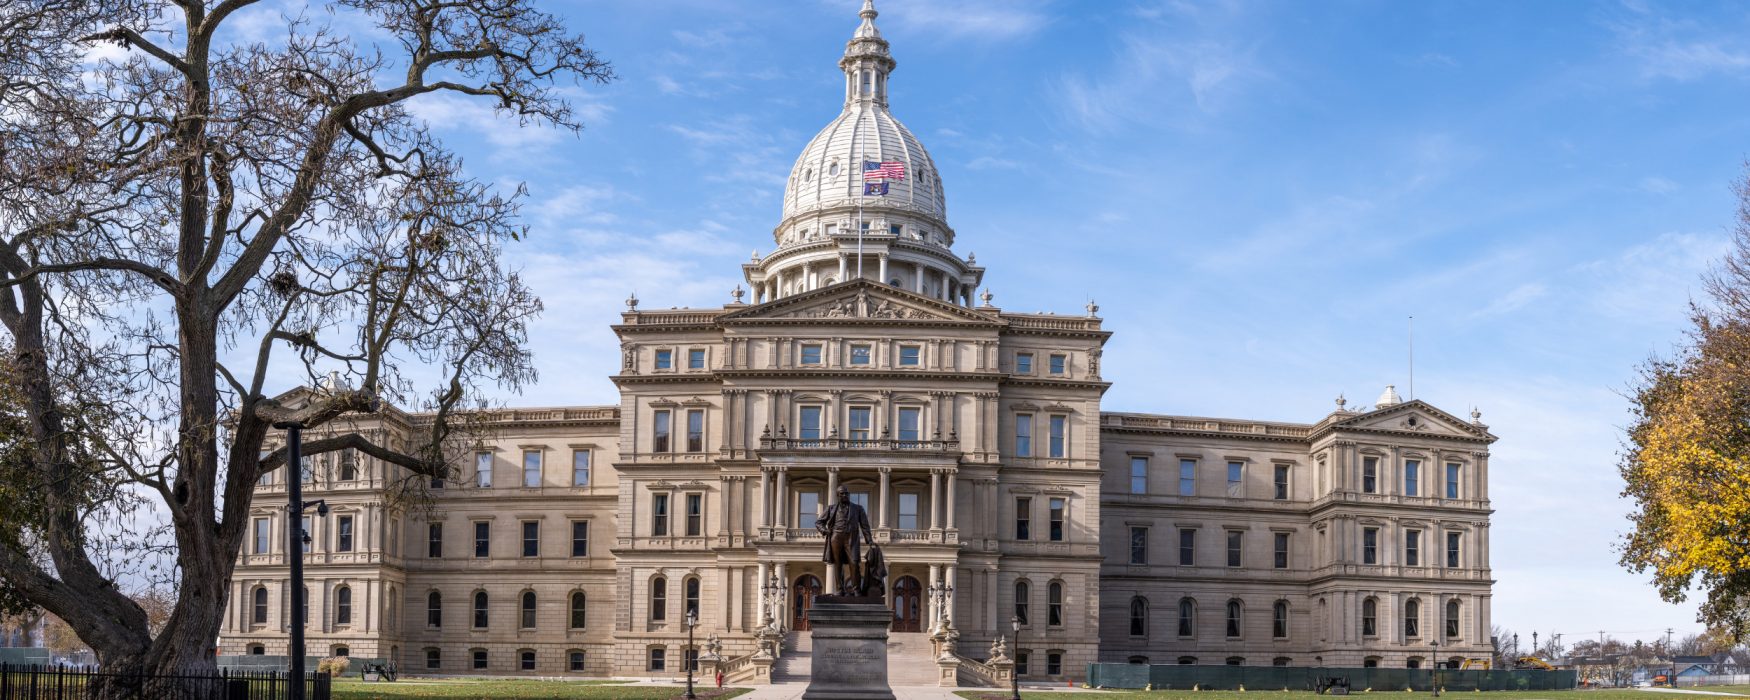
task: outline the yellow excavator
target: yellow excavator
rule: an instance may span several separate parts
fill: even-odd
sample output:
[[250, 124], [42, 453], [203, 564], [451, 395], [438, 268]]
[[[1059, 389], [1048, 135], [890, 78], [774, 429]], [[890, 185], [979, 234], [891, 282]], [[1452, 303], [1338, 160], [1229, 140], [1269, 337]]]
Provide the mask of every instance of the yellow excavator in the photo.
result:
[[1460, 670], [1489, 670], [1491, 666], [1490, 660], [1485, 658], [1467, 658], [1462, 662]]
[[1548, 671], [1553, 671], [1557, 669], [1538, 657], [1532, 656], [1523, 656], [1518, 659], [1516, 665], [1520, 668], [1535, 668]]

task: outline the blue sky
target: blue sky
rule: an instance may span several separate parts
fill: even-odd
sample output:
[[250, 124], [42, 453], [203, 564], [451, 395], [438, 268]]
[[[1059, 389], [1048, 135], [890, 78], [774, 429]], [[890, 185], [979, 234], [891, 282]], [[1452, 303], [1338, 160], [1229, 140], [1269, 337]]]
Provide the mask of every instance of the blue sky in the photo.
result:
[[[1093, 296], [1115, 335], [1106, 351], [1107, 409], [1315, 422], [1341, 393], [1366, 405], [1389, 383], [1407, 394], [1406, 319], [1416, 316], [1416, 396], [1461, 415], [1476, 405], [1501, 439], [1493, 451], [1495, 622], [1518, 631], [1650, 638], [1668, 627], [1694, 632], [1693, 606], [1662, 604], [1642, 577], [1620, 571], [1612, 544], [1626, 525], [1615, 463], [1634, 364], [1678, 341], [1699, 274], [1724, 251], [1750, 135], [1750, 8], [1741, 4], [1388, 2], [1175, 3], [1018, 0], [880, 0], [880, 26], [900, 64], [891, 82], [893, 112], [929, 147], [944, 180], [960, 252], [976, 252], [998, 307], [1075, 314]], [[531, 239], [511, 254], [548, 303], [533, 346], [543, 379], [511, 404], [612, 404], [616, 345], [608, 326], [633, 290], [648, 309], [725, 304], [750, 251], [770, 251], [784, 179], [801, 146], [840, 109], [837, 58], [856, 23], [857, 0], [577, 2], [551, 3], [615, 65], [620, 81], [573, 91], [588, 128], [580, 135], [519, 127], [483, 103], [440, 97], [415, 104], [483, 180], [528, 184]]]

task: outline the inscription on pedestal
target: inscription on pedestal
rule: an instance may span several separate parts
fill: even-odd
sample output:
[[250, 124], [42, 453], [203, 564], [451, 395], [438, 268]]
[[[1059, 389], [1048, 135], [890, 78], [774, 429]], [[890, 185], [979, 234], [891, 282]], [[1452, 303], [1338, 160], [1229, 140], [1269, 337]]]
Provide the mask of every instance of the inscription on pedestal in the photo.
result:
[[887, 630], [892, 618], [891, 612], [884, 604], [860, 599], [819, 596], [809, 611], [813, 650], [810, 685], [802, 696], [803, 700], [890, 700], [894, 698], [887, 679]]

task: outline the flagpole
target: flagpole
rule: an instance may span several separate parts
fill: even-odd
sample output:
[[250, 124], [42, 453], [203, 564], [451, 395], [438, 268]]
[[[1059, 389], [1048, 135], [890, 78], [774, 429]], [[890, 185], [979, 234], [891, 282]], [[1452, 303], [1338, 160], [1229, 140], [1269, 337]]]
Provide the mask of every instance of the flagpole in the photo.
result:
[[[863, 278], [863, 224], [862, 203], [867, 190], [866, 153], [862, 151], [860, 141], [860, 128], [857, 132], [858, 143], [856, 144], [859, 155], [858, 171], [859, 175], [857, 205], [857, 262], [856, 273], [858, 280]], [[859, 114], [859, 122], [863, 115]]]

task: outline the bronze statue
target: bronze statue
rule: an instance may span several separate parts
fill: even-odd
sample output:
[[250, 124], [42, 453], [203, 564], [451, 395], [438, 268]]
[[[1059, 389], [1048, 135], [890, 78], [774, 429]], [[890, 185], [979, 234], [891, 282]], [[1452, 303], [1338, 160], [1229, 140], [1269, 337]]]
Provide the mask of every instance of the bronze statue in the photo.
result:
[[862, 544], [867, 542], [873, 550], [874, 542], [866, 511], [859, 505], [852, 502], [847, 488], [840, 486], [836, 493], [837, 499], [816, 522], [816, 528], [825, 536], [823, 562], [829, 565], [829, 575], [836, 577], [838, 594], [861, 596], [868, 594], [868, 579], [863, 570]]

